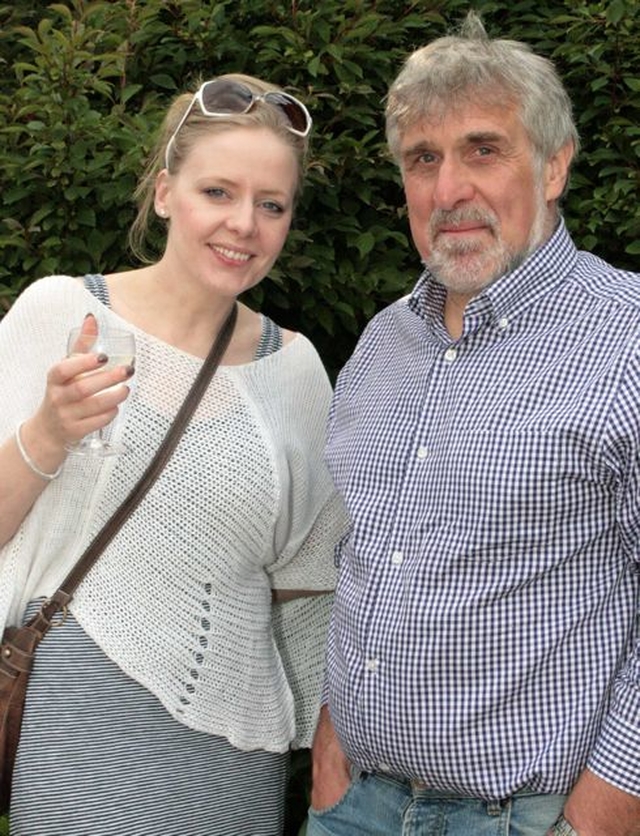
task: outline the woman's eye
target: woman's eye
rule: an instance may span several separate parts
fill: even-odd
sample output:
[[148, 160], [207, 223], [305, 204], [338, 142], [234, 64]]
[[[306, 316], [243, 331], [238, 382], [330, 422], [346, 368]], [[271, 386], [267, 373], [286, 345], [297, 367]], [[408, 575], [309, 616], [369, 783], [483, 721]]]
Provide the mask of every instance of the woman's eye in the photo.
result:
[[264, 201], [261, 205], [267, 212], [275, 214], [282, 214], [284, 211], [284, 207], [278, 203], [273, 201]]
[[226, 193], [224, 189], [217, 187], [210, 187], [204, 190], [206, 195], [216, 198], [225, 197]]

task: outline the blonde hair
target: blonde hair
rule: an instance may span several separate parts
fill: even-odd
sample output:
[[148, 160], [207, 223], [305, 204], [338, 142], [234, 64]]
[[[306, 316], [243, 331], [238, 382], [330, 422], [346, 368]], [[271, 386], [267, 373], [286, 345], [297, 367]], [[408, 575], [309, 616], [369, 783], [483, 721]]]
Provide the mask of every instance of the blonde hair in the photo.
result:
[[[164, 169], [167, 147], [173, 136], [169, 157], [170, 173], [176, 173], [191, 151], [192, 147], [202, 136], [239, 127], [253, 128], [264, 127], [272, 131], [293, 149], [298, 165], [298, 194], [301, 190], [306, 166], [309, 142], [308, 137], [301, 137], [288, 130], [286, 116], [277, 108], [258, 100], [246, 114], [231, 114], [214, 118], [204, 116], [194, 102], [195, 90], [180, 95], [172, 102], [160, 127], [156, 143], [134, 194], [138, 207], [138, 213], [129, 231], [129, 245], [133, 254], [143, 262], [150, 263], [152, 259], [147, 251], [146, 245], [151, 225], [156, 219], [154, 210], [155, 186], [158, 174]], [[243, 83], [256, 95], [278, 91], [280, 88], [256, 78], [242, 74], [225, 74], [216, 78]], [[188, 108], [192, 108], [175, 136], [176, 129]]]

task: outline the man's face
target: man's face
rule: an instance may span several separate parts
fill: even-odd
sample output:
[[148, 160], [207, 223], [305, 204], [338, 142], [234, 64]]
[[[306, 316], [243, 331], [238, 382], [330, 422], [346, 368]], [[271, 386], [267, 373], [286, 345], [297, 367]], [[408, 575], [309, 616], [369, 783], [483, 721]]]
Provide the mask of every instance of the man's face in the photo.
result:
[[566, 177], [569, 157], [555, 158], [541, 166], [535, 163], [534, 152], [515, 105], [495, 106], [463, 103], [437, 119], [420, 123], [403, 135], [401, 145], [401, 165], [413, 240], [422, 258], [436, 278], [452, 292], [471, 297], [521, 262], [551, 235], [555, 221], [555, 201], [561, 194]]

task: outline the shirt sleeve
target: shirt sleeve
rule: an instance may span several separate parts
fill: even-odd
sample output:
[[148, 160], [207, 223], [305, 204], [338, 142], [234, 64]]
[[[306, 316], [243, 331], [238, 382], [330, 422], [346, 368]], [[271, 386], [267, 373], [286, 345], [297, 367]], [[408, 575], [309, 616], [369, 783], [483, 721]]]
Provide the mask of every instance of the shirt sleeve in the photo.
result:
[[622, 790], [640, 797], [640, 659], [640, 524], [640, 351], [637, 347], [626, 370], [611, 411], [610, 430], [607, 441], [610, 460], [620, 475], [620, 493], [618, 507], [618, 524], [621, 538], [628, 561], [628, 571], [636, 588], [636, 611], [628, 621], [633, 625], [629, 639], [629, 648], [612, 684], [610, 699], [598, 738], [587, 763], [588, 768], [600, 777]]

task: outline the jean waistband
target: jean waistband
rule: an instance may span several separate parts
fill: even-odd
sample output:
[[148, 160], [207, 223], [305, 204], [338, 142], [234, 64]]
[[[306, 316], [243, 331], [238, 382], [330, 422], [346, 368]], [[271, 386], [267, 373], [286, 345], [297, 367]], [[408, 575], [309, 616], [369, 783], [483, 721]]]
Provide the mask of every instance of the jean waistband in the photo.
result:
[[[497, 799], [489, 799], [462, 793], [453, 790], [439, 789], [431, 787], [425, 782], [415, 778], [410, 778], [392, 773], [388, 772], [368, 772], [361, 769], [360, 774], [364, 776], [369, 775], [378, 779], [389, 781], [406, 786], [423, 797], [430, 798], [472, 800], [476, 799], [480, 801], [494, 801]], [[530, 786], [525, 786], [509, 794], [508, 798], [544, 795], [541, 791]]]

